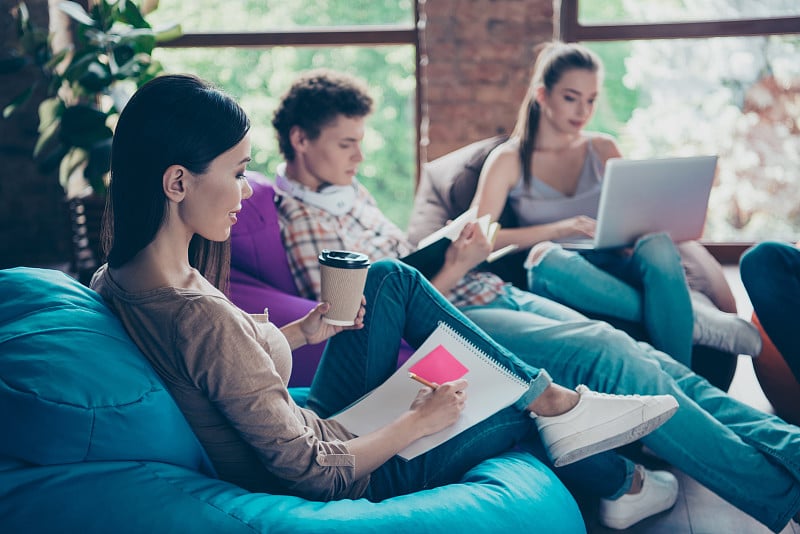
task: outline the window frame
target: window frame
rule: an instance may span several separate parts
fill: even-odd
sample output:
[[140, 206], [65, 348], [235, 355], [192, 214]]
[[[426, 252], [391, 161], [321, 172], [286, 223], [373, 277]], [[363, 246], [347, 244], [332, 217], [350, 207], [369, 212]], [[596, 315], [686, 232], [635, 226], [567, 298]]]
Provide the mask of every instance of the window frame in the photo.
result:
[[[707, 20], [687, 22], [601, 24], [584, 25], [579, 22], [579, 0], [561, 0], [556, 38], [565, 42], [575, 42], [644, 40], [725, 37], [800, 34], [800, 17], [793, 16], [766, 18], [755, 18], [728, 20]], [[703, 241], [706, 247], [722, 264], [737, 264], [743, 252], [754, 244], [750, 242], [731, 242]]]
[[[300, 29], [258, 32], [188, 32], [171, 41], [159, 43], [160, 48], [214, 48], [221, 47], [244, 48], [269, 48], [279, 46], [333, 47], [346, 46], [374, 46], [413, 45], [415, 62], [414, 66], [416, 87], [415, 92], [415, 168], [414, 185], [418, 185], [421, 168], [421, 140], [422, 110], [421, 37], [425, 22], [420, 20], [419, 0], [413, 0], [413, 24], [390, 24], [382, 25], [305, 27]], [[81, 0], [86, 9], [91, 0]]]
[[754, 36], [784, 34], [800, 34], [800, 17], [789, 16], [785, 17], [740, 19], [730, 20], [709, 20], [686, 22], [604, 24], [582, 25], [578, 19], [580, 0], [562, 0], [558, 27], [559, 39], [566, 42], [589, 41], [611, 41], [695, 38]]

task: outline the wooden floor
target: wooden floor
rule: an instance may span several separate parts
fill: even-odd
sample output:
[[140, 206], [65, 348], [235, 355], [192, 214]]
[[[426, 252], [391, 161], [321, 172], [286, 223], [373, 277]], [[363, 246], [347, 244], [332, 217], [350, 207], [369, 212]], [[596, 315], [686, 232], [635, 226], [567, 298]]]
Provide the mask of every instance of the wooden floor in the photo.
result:
[[[592, 534], [607, 534], [623, 532], [629, 534], [767, 534], [771, 532], [768, 528], [732, 506], [685, 474], [668, 466], [662, 466], [675, 474], [679, 481], [681, 490], [677, 503], [671, 510], [645, 520], [624, 531], [606, 529], [597, 523], [595, 503], [581, 503], [588, 531]], [[763, 393], [756, 379], [751, 358], [740, 355], [735, 375], [729, 391], [732, 396], [757, 408], [772, 412], [772, 408]], [[743, 288], [736, 267], [726, 267], [726, 275], [737, 299], [738, 312], [743, 317], [749, 318], [752, 312], [752, 307]], [[780, 534], [800, 534], [800, 527], [791, 522]]]

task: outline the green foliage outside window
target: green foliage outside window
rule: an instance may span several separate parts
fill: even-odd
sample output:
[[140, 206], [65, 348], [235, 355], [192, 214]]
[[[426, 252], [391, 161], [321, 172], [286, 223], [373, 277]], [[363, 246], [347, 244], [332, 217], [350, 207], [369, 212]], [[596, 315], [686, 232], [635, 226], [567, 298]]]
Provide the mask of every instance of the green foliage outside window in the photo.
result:
[[[764, 36], [600, 42], [583, 43], [598, 53], [606, 65], [606, 75], [597, 113], [589, 128], [617, 136], [625, 157], [645, 158], [703, 154], [719, 154], [718, 175], [710, 199], [704, 239], [720, 241], [744, 241], [774, 239], [795, 242], [800, 234], [800, 204], [796, 192], [800, 186], [800, 123], [797, 112], [800, 95], [800, 38], [798, 34]], [[667, 0], [609, 0], [605, 2], [580, 1], [580, 20], [583, 24], [727, 19], [800, 15], [800, 4], [795, 0], [766, 0], [762, 2]]]

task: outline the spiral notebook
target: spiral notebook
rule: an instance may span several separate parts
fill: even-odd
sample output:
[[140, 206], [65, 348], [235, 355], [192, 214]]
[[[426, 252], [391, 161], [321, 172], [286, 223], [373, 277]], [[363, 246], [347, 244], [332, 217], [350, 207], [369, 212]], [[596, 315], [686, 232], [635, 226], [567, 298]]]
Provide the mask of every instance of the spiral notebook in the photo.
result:
[[439, 323], [438, 327], [402, 366], [384, 383], [341, 412], [332, 417], [356, 435], [364, 435], [389, 424], [409, 408], [422, 385], [409, 377], [410, 371], [431, 382], [441, 383], [463, 377], [468, 381], [466, 405], [457, 423], [436, 433], [417, 440], [398, 454], [403, 458], [409, 460], [435, 447], [517, 401], [529, 388], [529, 384], [481, 351], [444, 323]]

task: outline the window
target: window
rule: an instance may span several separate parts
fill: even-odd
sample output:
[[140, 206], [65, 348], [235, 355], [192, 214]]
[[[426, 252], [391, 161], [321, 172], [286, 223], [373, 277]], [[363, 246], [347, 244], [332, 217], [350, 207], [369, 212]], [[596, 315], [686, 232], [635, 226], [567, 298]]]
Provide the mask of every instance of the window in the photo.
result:
[[715, 242], [750, 242], [769, 238], [795, 241], [800, 235], [800, 200], [795, 192], [800, 188], [800, 61], [800, 5], [795, 1], [740, 2], [735, 0], [696, 2], [688, 0], [619, 0], [601, 3], [575, 0], [562, 1], [561, 39], [582, 42], [597, 52], [606, 63], [605, 95], [592, 127], [618, 136], [624, 154], [630, 158], [709, 153], [720, 154], [718, 177], [711, 196], [704, 240]]
[[282, 2], [272, 0], [196, 1], [161, 0], [157, 9], [147, 16], [154, 26], [180, 21], [185, 36], [156, 50], [153, 56], [163, 63], [167, 72], [191, 72], [214, 83], [235, 97], [247, 112], [252, 121], [253, 161], [250, 167], [271, 177], [281, 159], [271, 124], [272, 115], [279, 99], [299, 72], [312, 68], [327, 67], [351, 73], [365, 79], [375, 100], [374, 113], [368, 119], [364, 144], [365, 160], [359, 171], [359, 178], [366, 183], [382, 210], [399, 226], [406, 227], [414, 191], [418, 145], [416, 1], [410, 0], [364, 0], [348, 2], [329, 0]]

